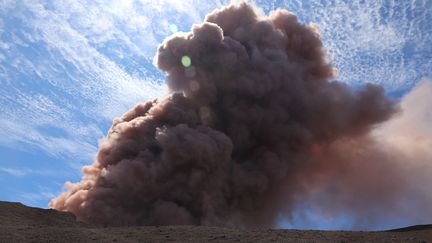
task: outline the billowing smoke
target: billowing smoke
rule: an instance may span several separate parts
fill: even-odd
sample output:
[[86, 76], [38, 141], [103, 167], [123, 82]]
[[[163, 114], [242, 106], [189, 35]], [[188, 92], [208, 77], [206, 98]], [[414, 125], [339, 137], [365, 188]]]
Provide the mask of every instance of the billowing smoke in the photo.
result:
[[[155, 60], [156, 66], [167, 74], [166, 82], [172, 93], [168, 97], [139, 104], [119, 118], [115, 119], [106, 139], [101, 142], [100, 149], [93, 164], [83, 168], [84, 175], [81, 182], [66, 184], [68, 190], [50, 202], [50, 207], [73, 213], [81, 220], [102, 225], [157, 225], [180, 224], [234, 226], [241, 227], [273, 227], [280, 218], [289, 217], [298, 204], [311, 202], [324, 214], [333, 216], [346, 212], [352, 213], [357, 221], [372, 221], [378, 216], [388, 216], [404, 208], [406, 195], [425, 195], [423, 189], [413, 193], [401, 159], [402, 151], [382, 144], [378, 138], [388, 136], [392, 129], [373, 130], [380, 124], [399, 112], [399, 106], [385, 96], [383, 87], [369, 84], [354, 92], [345, 84], [331, 80], [336, 73], [327, 59], [315, 26], [301, 24], [293, 14], [284, 10], [277, 10], [266, 16], [249, 4], [241, 3], [215, 11], [207, 16], [203, 24], [193, 26], [190, 33], [177, 34], [164, 41], [158, 50]], [[405, 126], [399, 122], [393, 126]]]

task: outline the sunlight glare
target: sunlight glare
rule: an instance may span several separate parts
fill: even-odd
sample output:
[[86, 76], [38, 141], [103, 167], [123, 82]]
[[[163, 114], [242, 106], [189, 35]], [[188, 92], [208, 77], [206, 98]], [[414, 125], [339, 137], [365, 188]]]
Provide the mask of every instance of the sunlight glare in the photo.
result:
[[169, 25], [169, 29], [170, 29], [172, 33], [177, 33], [179, 30], [177, 25], [172, 23]]

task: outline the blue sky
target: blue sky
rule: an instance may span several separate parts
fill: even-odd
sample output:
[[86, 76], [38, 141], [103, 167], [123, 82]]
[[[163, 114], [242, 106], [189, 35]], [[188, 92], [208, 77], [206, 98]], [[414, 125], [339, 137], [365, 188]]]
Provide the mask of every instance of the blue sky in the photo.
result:
[[[120, 115], [140, 101], [165, 95], [164, 75], [151, 64], [158, 45], [163, 39], [172, 34], [175, 26], [181, 31], [188, 31], [192, 24], [202, 22], [206, 13], [230, 1], [177, 0], [67, 1], [36, 0], [30, 1], [0, 0], [0, 200], [19, 201], [31, 206], [46, 207], [51, 198], [59, 194], [65, 181], [79, 181], [81, 174], [80, 169], [83, 165], [91, 163], [98, 147], [98, 141], [106, 134], [113, 118]], [[300, 0], [273, 1], [257, 0], [256, 4], [266, 12], [279, 7], [285, 8], [297, 14], [304, 23], [314, 22], [318, 26], [326, 48], [333, 63], [339, 70], [338, 80], [345, 82], [355, 88], [367, 82], [382, 84], [393, 98], [399, 98], [424, 78], [432, 75], [432, 0], [409, 1], [387, 0], [378, 1]], [[336, 228], [344, 219], [339, 222], [328, 222]]]

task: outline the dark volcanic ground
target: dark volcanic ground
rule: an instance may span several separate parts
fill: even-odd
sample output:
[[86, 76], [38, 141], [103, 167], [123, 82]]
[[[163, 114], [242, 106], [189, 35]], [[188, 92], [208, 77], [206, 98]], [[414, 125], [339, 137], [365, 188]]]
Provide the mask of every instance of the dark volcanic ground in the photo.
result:
[[224, 228], [197, 226], [164, 226], [159, 227], [153, 226], [131, 227], [99, 228], [76, 222], [73, 215], [52, 210], [27, 207], [19, 203], [0, 202], [0, 242], [340, 242], [401, 242], [432, 243], [432, 225], [423, 225], [383, 232], [324, 231], [306, 230], [241, 230]]

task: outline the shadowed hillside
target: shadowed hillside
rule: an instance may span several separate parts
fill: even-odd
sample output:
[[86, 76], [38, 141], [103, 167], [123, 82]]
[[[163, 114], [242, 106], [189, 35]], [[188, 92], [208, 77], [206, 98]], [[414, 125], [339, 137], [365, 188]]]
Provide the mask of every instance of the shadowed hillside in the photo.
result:
[[5, 227], [10, 227], [31, 226], [42, 225], [45, 227], [79, 227], [83, 225], [77, 223], [73, 214], [61, 212], [55, 211], [57, 210], [28, 207], [20, 203], [10, 202], [0, 202], [0, 226]]
[[28, 207], [20, 203], [0, 202], [0, 242], [128, 242], [254, 242], [414, 242], [421, 243], [432, 242], [432, 225], [415, 226], [384, 232], [323, 231], [305, 230], [283, 230], [271, 229], [247, 230], [199, 226], [152, 226], [130, 227], [99, 228], [76, 222], [73, 215], [53, 210]]

